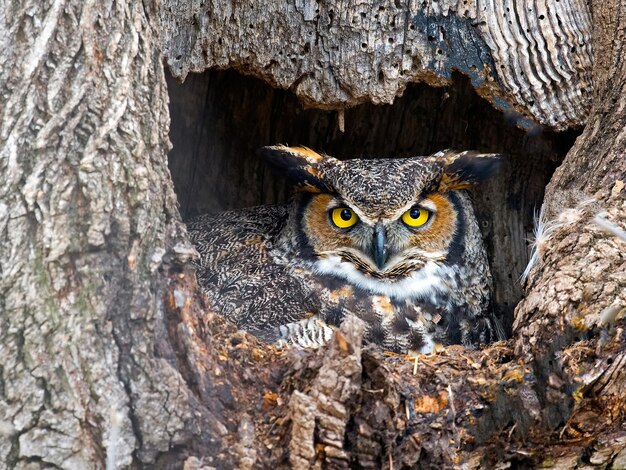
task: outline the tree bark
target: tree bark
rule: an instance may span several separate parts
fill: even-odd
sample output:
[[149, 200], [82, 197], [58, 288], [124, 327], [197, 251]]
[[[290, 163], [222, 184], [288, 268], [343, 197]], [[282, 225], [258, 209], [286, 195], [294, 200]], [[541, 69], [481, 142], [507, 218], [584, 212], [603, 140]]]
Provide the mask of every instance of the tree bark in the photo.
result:
[[189, 418], [196, 412], [187, 387], [159, 338], [166, 336], [163, 300], [170, 265], [190, 253], [177, 211], [165, 157], [169, 148], [167, 94], [162, 67], [155, 10], [145, 10], [147, 4], [132, 2], [108, 3], [59, 1], [4, 2], [0, 14], [0, 143], [0, 465], [4, 468], [104, 468], [119, 468], [140, 462], [150, 462], [199, 431], [188, 428]]
[[[269, 467], [476, 468], [551, 466], [555, 468], [622, 468], [626, 465], [625, 396], [625, 243], [618, 232], [626, 226], [625, 180], [626, 66], [624, 62], [626, 7], [618, 0], [593, 3], [594, 89], [590, 115], [583, 90], [590, 90], [589, 12], [584, 2], [564, 1], [528, 14], [526, 2], [471, 3], [467, 10], [441, 2], [404, 8], [384, 2], [363, 17], [358, 5], [331, 11], [326, 5], [301, 2], [290, 4], [293, 23], [272, 22], [278, 7], [248, 12], [249, 2], [208, 5], [165, 2], [159, 11], [138, 2], [100, 3], [61, 1], [8, 3], [0, 11], [0, 182], [0, 464], [9, 468], [265, 468]], [[549, 185], [544, 210], [548, 231], [539, 243], [539, 260], [528, 277], [526, 297], [517, 308], [512, 339], [472, 353], [456, 345], [439, 354], [415, 359], [389, 355], [363, 343], [360, 321], [348, 317], [327, 348], [310, 352], [273, 350], [207, 311], [188, 261], [194, 254], [185, 236], [167, 164], [169, 118], [160, 44], [175, 75], [210, 66], [234, 66], [283, 87], [290, 87], [310, 105], [336, 109], [367, 101], [390, 102], [410, 80], [438, 84], [448, 81], [459, 57], [435, 60], [439, 47], [425, 49], [431, 26], [439, 44], [457, 30], [462, 51], [475, 43], [481, 74], [469, 73], [474, 87], [495, 103], [516, 109], [515, 122], [525, 126], [530, 118], [558, 129], [588, 123]], [[309, 60], [294, 55], [288, 34], [307, 36], [313, 27]], [[548, 55], [506, 55], [517, 44], [547, 44]], [[263, 43], [257, 28], [278, 38], [265, 51], [251, 46]], [[418, 58], [420, 66], [404, 69], [405, 58]], [[234, 23], [217, 35], [215, 27], [225, 19]], [[346, 49], [332, 49], [350, 35]], [[524, 28], [544, 21], [550, 28]], [[373, 66], [359, 69], [370, 57]]]
[[306, 104], [317, 108], [340, 109], [364, 102], [390, 103], [413, 81], [438, 86], [449, 84], [454, 69], [468, 76], [477, 92], [501, 109], [517, 112], [519, 125], [532, 126], [528, 118], [560, 130], [584, 123], [591, 93], [591, 23], [587, 3], [580, 0], [554, 2], [473, 0], [348, 2], [328, 3], [306, 0], [269, 2], [261, 7], [252, 2], [193, 2], [169, 0], [162, 10], [165, 55], [172, 74], [182, 79], [190, 72], [202, 71], [210, 67], [235, 68], [264, 79], [276, 87], [291, 89]]

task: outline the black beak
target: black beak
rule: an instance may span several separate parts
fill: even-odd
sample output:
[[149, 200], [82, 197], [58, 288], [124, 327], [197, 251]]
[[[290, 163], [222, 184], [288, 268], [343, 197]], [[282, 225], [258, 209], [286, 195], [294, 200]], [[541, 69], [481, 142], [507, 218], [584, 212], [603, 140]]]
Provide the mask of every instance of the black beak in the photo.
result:
[[373, 257], [376, 264], [378, 268], [382, 270], [385, 265], [388, 258], [388, 250], [386, 244], [386, 236], [385, 229], [380, 221], [375, 226], [374, 232], [373, 249]]

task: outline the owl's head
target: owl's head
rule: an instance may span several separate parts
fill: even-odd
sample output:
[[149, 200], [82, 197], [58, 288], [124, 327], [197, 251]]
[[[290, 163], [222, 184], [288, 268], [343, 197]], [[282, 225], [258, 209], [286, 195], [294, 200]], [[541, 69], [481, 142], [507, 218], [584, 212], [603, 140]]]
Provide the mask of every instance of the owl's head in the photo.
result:
[[320, 272], [336, 275], [376, 291], [377, 284], [395, 285], [401, 289], [404, 280], [418, 276], [428, 276], [434, 268], [442, 265], [459, 242], [458, 236], [463, 229], [465, 207], [460, 199], [459, 191], [490, 175], [499, 161], [497, 155], [472, 152], [443, 151], [426, 157], [340, 160], [319, 154], [305, 147], [270, 146], [262, 148], [259, 153], [271, 166], [287, 175], [299, 191], [297, 214], [298, 235], [316, 269]]

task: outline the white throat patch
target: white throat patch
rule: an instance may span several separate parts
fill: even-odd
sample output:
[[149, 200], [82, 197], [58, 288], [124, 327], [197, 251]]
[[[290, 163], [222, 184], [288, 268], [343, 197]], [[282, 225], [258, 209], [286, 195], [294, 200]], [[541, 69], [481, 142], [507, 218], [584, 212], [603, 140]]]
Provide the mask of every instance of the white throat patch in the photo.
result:
[[446, 278], [452, 278], [453, 270], [449, 267], [439, 265], [432, 261], [428, 261], [424, 267], [409, 276], [394, 282], [387, 282], [365, 275], [351, 263], [343, 260], [338, 256], [330, 256], [313, 263], [313, 270], [319, 274], [330, 274], [343, 279], [356, 286], [373, 294], [384, 295], [399, 300], [413, 299], [420, 300], [428, 299], [435, 304], [434, 294], [449, 291], [448, 285], [444, 282]]

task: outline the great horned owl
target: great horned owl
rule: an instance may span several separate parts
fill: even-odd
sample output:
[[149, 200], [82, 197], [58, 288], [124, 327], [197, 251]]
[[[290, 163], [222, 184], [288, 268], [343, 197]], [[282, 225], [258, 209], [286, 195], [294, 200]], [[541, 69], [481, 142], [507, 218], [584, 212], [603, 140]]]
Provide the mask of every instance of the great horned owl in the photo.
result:
[[302, 147], [271, 146], [258, 151], [272, 167], [284, 173], [297, 189], [289, 204], [256, 207], [197, 217], [188, 224], [189, 233], [200, 254], [197, 269], [198, 278], [214, 309], [244, 329], [267, 341], [294, 343], [304, 347], [320, 345], [330, 337], [331, 326], [340, 324], [348, 312], [366, 321], [366, 341], [380, 344], [384, 349], [399, 352], [431, 352], [436, 344], [460, 343], [471, 348], [504, 337], [491, 310], [491, 276], [480, 232], [466, 188], [492, 173], [498, 159], [494, 155], [471, 152], [442, 151], [428, 157], [338, 160]]

